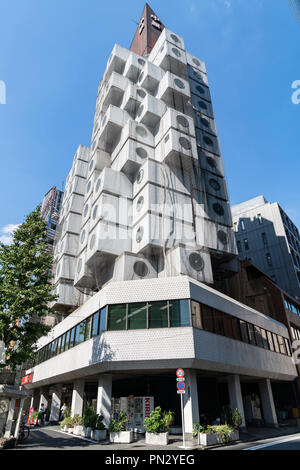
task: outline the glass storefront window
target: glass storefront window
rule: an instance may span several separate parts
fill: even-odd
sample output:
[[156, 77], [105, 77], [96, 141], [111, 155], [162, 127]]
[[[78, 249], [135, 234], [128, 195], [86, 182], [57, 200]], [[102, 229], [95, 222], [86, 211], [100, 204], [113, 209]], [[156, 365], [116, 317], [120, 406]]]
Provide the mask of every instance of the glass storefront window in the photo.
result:
[[237, 340], [242, 340], [241, 335], [240, 328], [239, 319], [235, 317], [232, 317], [232, 324], [233, 338]]
[[277, 336], [276, 334], [272, 333], [273, 340], [274, 344], [275, 351], [278, 353], [280, 352], [279, 347]]
[[83, 321], [76, 327], [75, 342], [74, 346], [78, 345], [79, 344], [84, 341], [85, 333], [85, 321]]
[[193, 326], [196, 328], [198, 328], [203, 329], [201, 313], [201, 305], [200, 303], [195, 301], [191, 301], [192, 321]]
[[91, 327], [92, 317], [90, 317], [86, 319], [85, 337], [84, 340], [86, 341], [90, 339], [91, 335]]
[[267, 334], [265, 330], [263, 329], [261, 329], [262, 340], [264, 349], [269, 349], [268, 341], [267, 337]]
[[286, 349], [288, 355], [291, 356], [291, 350], [289, 342], [290, 341], [286, 338], [284, 338]]
[[243, 341], [247, 343], [249, 343], [249, 336], [248, 332], [247, 323], [245, 321], [241, 320], [240, 321], [240, 328], [241, 332], [242, 340]]
[[65, 347], [65, 351], [67, 351], [69, 349], [70, 345], [69, 346], [70, 340], [70, 331], [71, 330], [67, 331], [66, 336]]
[[202, 305], [202, 315], [204, 329], [207, 331], [214, 333], [214, 327], [213, 310], [211, 307], [204, 305]]
[[215, 329], [215, 333], [221, 335], [225, 336], [224, 325], [224, 313], [218, 310], [214, 309], [214, 319]]
[[149, 328], [167, 328], [168, 326], [168, 306], [166, 301], [163, 301], [159, 302], [150, 302], [149, 305]]
[[287, 354], [286, 352], [285, 345], [283, 337], [279, 336], [278, 337], [278, 341], [279, 345], [280, 353], [285, 355]]
[[273, 353], [275, 350], [272, 334], [271, 332], [267, 331], [267, 336], [269, 347], [269, 348]]
[[107, 329], [111, 331], [120, 330], [125, 330], [126, 328], [126, 304], [120, 304], [118, 305], [109, 305], [108, 310]]
[[129, 304], [128, 307], [128, 329], [143, 329], [147, 328], [147, 304], [143, 303], [138, 303], [134, 304]]
[[254, 327], [255, 331], [256, 342], [259, 347], [263, 347], [263, 343], [262, 338], [261, 331], [260, 327], [256, 326]]
[[94, 337], [98, 335], [99, 327], [100, 312], [98, 311], [93, 315], [92, 328], [92, 337]]
[[71, 349], [74, 345], [75, 341], [75, 335], [76, 327], [75, 327], [71, 329], [70, 336], [70, 347]]
[[255, 333], [254, 329], [254, 325], [253, 325], [249, 323], [248, 324], [248, 330], [250, 342], [252, 345], [256, 345]]
[[189, 301], [187, 300], [178, 300], [174, 301], [170, 301], [169, 304], [170, 326], [173, 327], [180, 327], [189, 326], [190, 324]]
[[105, 307], [100, 310], [100, 325], [99, 334], [106, 330], [106, 319], [107, 307]]

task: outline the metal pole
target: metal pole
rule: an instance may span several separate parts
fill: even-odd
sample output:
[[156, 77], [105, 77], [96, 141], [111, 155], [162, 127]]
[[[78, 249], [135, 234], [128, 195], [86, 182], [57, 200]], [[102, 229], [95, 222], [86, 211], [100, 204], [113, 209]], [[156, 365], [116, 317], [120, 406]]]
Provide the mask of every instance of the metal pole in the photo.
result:
[[181, 393], [181, 405], [182, 421], [182, 428], [183, 442], [183, 446], [185, 449], [185, 431], [184, 418], [184, 414], [183, 397], [183, 393]]

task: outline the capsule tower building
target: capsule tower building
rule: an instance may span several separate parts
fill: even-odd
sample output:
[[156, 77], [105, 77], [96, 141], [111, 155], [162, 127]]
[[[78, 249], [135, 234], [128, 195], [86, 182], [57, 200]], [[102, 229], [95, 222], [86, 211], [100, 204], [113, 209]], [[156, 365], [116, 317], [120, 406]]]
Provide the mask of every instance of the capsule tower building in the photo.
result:
[[[226, 184], [205, 64], [201, 59], [187, 52], [183, 38], [168, 30], [146, 3], [130, 49], [115, 45], [109, 57], [98, 91], [90, 147], [78, 146], [66, 183], [55, 250], [54, 287], [57, 298], [52, 306], [65, 318], [53, 328], [49, 335], [39, 341], [31, 383], [25, 387], [33, 390], [33, 404], [47, 400], [51, 409], [50, 419], [56, 421], [61, 401], [69, 402], [72, 412], [81, 414], [86, 402], [93, 402], [107, 424], [128, 396], [151, 398], [152, 405], [175, 410], [175, 424], [181, 424], [180, 401], [176, 392], [175, 370], [180, 366], [185, 370], [186, 390], [184, 397], [186, 431], [190, 434], [201, 413], [214, 413], [219, 417], [221, 404], [239, 409], [245, 423], [241, 381], [263, 381], [264, 402], [269, 422], [276, 421], [270, 379], [292, 381], [298, 374], [289, 356], [288, 332], [285, 326], [215, 290], [216, 283], [234, 274], [237, 255]], [[286, 354], [250, 344], [247, 327], [268, 330], [286, 342]], [[130, 419], [139, 420], [139, 412], [132, 410]]]

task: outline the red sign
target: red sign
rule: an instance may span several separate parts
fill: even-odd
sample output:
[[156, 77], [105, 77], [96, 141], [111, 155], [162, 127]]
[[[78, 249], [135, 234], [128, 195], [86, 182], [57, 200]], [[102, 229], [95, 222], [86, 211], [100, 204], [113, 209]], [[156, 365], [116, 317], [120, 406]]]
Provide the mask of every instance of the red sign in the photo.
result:
[[145, 417], [149, 417], [150, 415], [150, 398], [147, 398], [146, 396], [145, 401]]
[[23, 377], [22, 377], [21, 381], [21, 385], [23, 385], [27, 384], [32, 383], [33, 378], [33, 374], [32, 373], [28, 375], [27, 375]]
[[176, 374], [178, 378], [183, 378], [185, 374], [184, 375], [184, 370], [180, 368], [178, 370], [177, 368]]

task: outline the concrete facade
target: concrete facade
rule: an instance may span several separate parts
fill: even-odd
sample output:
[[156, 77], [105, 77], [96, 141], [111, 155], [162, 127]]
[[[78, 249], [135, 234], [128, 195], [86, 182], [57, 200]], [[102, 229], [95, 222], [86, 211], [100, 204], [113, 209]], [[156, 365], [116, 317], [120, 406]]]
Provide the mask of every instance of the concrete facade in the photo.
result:
[[300, 237], [298, 229], [287, 215], [277, 203], [270, 203], [262, 196], [258, 197], [232, 207], [232, 213], [240, 259], [248, 258], [255, 265], [270, 276], [280, 287], [296, 299], [300, 300]]

